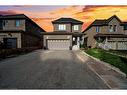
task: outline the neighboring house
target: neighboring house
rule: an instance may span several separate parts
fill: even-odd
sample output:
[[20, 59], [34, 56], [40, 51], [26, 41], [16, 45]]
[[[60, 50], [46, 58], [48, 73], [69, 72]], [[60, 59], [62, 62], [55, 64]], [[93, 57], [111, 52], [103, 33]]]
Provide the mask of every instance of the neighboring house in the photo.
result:
[[23, 14], [17, 14], [15, 15], [6, 15], [0, 16], [0, 43], [3, 43], [4, 48], [17, 48], [32, 47], [37, 47], [40, 45], [41, 37], [41, 33], [39, 32], [46, 32], [41, 28], [34, 22], [29, 18]]
[[100, 47], [104, 49], [122, 50], [127, 50], [127, 22], [123, 22], [115, 15], [107, 19], [101, 20], [95, 20], [91, 25], [87, 27], [83, 33], [85, 33], [86, 34], [85, 39], [86, 43], [87, 42], [86, 46], [93, 48], [98, 47]]
[[54, 50], [69, 50], [73, 49], [74, 50], [78, 50], [80, 48], [80, 44], [83, 43], [83, 33], [81, 33], [81, 29], [83, 22], [77, 20], [72, 18], [61, 18], [59, 19], [58, 19], [54, 21], [52, 21], [53, 27], [54, 27], [54, 31], [53, 32], [43, 33], [43, 42], [45, 49]]

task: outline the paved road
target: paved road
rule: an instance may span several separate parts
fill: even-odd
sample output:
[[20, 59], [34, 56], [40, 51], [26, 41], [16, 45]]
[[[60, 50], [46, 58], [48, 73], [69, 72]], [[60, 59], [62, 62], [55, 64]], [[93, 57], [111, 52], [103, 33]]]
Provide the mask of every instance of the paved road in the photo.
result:
[[86, 58], [84, 62], [80, 60], [80, 56], [78, 56], [78, 52], [81, 52], [79, 51], [48, 51], [38, 50], [31, 53], [24, 55], [19, 56], [14, 58], [7, 59], [0, 62], [0, 88], [5, 89], [24, 89], [22, 88], [29, 89], [33, 89], [31, 88], [38, 89], [106, 89], [108, 88], [104, 82], [88, 67], [86, 63], [90, 60]]

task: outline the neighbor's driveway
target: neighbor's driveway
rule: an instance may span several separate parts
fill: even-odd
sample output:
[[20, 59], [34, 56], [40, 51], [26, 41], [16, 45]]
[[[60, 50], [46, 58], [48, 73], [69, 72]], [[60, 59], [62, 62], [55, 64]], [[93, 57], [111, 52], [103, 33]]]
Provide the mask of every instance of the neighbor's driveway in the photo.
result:
[[45, 89], [60, 89], [58, 88], [67, 89], [75, 89], [79, 88], [84, 89], [103, 89], [108, 88], [104, 82], [92, 71], [90, 69], [86, 64], [89, 60], [88, 58], [84, 56], [85, 62], [82, 62], [79, 57], [77, 53], [81, 51], [48, 51], [38, 50], [31, 53], [24, 55], [19, 56], [14, 58], [7, 59], [0, 62], [0, 88], [9, 89], [16, 89], [25, 88], [32, 89], [30, 88]]

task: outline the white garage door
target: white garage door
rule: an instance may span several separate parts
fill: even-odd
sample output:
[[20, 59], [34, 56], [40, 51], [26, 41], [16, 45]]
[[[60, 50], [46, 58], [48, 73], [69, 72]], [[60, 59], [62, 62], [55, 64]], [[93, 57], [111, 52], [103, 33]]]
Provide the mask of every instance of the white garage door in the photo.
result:
[[47, 46], [49, 50], [69, 50], [70, 44], [70, 40], [48, 40], [47, 42]]
[[118, 42], [118, 50], [127, 50], [127, 42]]
[[108, 42], [108, 46], [109, 45], [111, 49], [118, 50], [127, 50], [127, 42]]

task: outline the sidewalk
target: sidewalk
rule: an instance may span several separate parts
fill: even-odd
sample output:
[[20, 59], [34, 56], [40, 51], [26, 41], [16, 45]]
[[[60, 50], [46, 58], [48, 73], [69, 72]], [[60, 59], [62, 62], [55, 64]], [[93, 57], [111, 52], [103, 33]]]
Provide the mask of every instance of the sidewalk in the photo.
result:
[[124, 73], [122, 73], [114, 67], [109, 65], [108, 64], [108, 63], [103, 62], [98, 60], [98, 58], [96, 61], [96, 58], [92, 59], [94, 58], [90, 56], [85, 53], [86, 52], [81, 51], [78, 53], [82, 59], [82, 61], [85, 60], [86, 57], [90, 59], [88, 61], [87, 63], [88, 67], [95, 73], [106, 83], [109, 88], [114, 89], [127, 89], [127, 80]]

